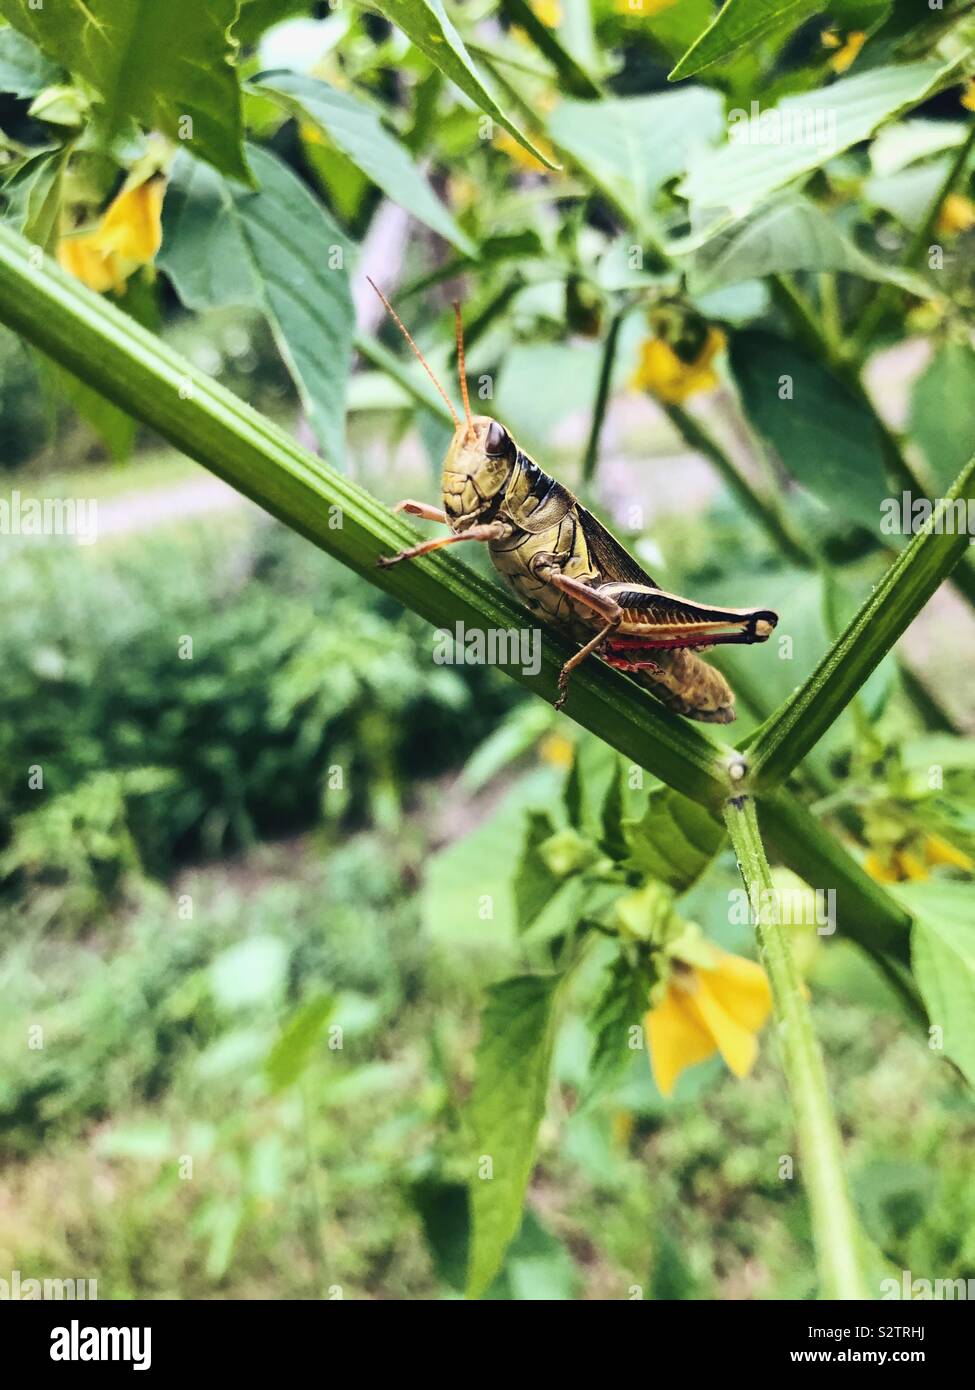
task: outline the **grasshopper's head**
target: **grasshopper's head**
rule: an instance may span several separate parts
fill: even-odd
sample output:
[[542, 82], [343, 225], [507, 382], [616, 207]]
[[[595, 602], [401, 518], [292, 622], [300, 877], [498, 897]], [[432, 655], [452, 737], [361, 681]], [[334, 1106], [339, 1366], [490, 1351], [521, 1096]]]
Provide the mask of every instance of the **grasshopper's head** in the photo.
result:
[[454, 530], [464, 530], [492, 512], [506, 488], [514, 466], [516, 450], [513, 440], [504, 427], [496, 421], [484, 416], [475, 416], [458, 424], [444, 461], [442, 484], [444, 506]]
[[444, 506], [454, 531], [466, 530], [493, 511], [506, 486], [515, 465], [517, 450], [508, 432], [497, 422], [488, 417], [471, 415], [466, 375], [462, 324], [459, 305], [454, 303], [459, 379], [465, 419], [460, 420], [452, 403], [408, 331], [382, 291], [370, 280], [371, 284], [444, 400], [454, 425], [454, 434], [445, 459], [442, 480]]

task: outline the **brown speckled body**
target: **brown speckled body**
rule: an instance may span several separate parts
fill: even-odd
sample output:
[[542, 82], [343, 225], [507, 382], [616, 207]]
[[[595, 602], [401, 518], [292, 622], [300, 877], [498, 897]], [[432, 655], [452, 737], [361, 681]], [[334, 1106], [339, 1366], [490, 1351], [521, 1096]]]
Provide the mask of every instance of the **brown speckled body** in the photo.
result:
[[[636, 605], [654, 583], [631, 559], [629, 574], [604, 573], [596, 562], [589, 539], [596, 528], [615, 548], [623, 549], [559, 482], [550, 477], [520, 450], [502, 464], [477, 451], [479, 467], [466, 454], [468, 443], [459, 434], [446, 459], [442, 482], [444, 507], [453, 530], [460, 531], [476, 522], [501, 521], [510, 529], [504, 537], [488, 544], [495, 568], [531, 612], [581, 645], [603, 626], [604, 619], [590, 607], [553, 585], [548, 578], [553, 568], [620, 602], [625, 612], [618, 636], [638, 636], [661, 629], [659, 618], [650, 625], [646, 607]], [[723, 723], [734, 720], [734, 695], [724, 677], [692, 651], [678, 648], [652, 651], [655, 669], [636, 668], [617, 655], [610, 662], [630, 675], [675, 711], [701, 721]], [[475, 426], [487, 422], [484, 417], [475, 417]], [[626, 596], [633, 598], [633, 606], [626, 606]]]

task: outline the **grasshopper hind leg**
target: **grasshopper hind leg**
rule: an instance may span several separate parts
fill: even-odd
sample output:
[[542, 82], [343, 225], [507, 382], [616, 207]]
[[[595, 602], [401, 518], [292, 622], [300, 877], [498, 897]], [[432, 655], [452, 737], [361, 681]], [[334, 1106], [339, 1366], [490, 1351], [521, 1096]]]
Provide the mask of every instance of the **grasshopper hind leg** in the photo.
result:
[[559, 694], [554, 706], [556, 710], [561, 710], [567, 699], [570, 674], [587, 659], [599, 650], [610, 636], [618, 629], [623, 617], [623, 609], [611, 598], [602, 595], [595, 589], [581, 581], [571, 578], [553, 570], [539, 571], [539, 575], [574, 599], [588, 607], [604, 619], [604, 627], [562, 665], [558, 680]]

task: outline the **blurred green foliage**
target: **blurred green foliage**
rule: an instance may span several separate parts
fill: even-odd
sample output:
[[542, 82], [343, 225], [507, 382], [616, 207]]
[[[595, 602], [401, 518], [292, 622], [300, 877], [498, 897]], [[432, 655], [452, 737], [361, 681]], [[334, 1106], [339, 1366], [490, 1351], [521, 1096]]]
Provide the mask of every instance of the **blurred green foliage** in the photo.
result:
[[[420, 623], [283, 529], [254, 520], [228, 552], [214, 546], [206, 525], [159, 533], [122, 546], [21, 548], [0, 571], [0, 604], [7, 616], [0, 637], [0, 663], [6, 673], [0, 694], [0, 836], [9, 843], [0, 860], [7, 893], [42, 887], [45, 907], [80, 925], [140, 868], [159, 877], [188, 857], [212, 856], [316, 824], [351, 824], [367, 816], [379, 825], [396, 826], [413, 777], [434, 775], [461, 760], [516, 697], [489, 669], [437, 666], [430, 636]], [[32, 769], [40, 769], [44, 786], [32, 788]]]

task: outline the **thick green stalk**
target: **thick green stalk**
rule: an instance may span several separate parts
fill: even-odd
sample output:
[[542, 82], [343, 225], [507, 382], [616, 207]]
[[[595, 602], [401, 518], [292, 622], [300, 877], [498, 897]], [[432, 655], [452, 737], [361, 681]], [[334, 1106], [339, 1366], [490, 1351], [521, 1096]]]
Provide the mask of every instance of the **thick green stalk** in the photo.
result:
[[822, 1055], [813, 1030], [801, 980], [776, 905], [772, 881], [752, 798], [745, 796], [732, 799], [725, 808], [725, 818], [750, 902], [761, 956], [771, 985], [779, 1045], [799, 1140], [800, 1169], [809, 1200], [823, 1297], [848, 1300], [866, 1299], [868, 1295], [857, 1253], [861, 1239], [845, 1179], [840, 1134], [831, 1107]]
[[894, 562], [842, 634], [798, 692], [782, 705], [748, 751], [751, 768], [750, 791], [765, 791], [780, 784], [832, 724], [969, 547], [967, 530], [959, 528], [955, 534], [938, 534], [938, 525], [944, 525], [954, 499], [975, 500], [975, 458], [971, 459], [935, 512], [928, 527], [915, 536]]

